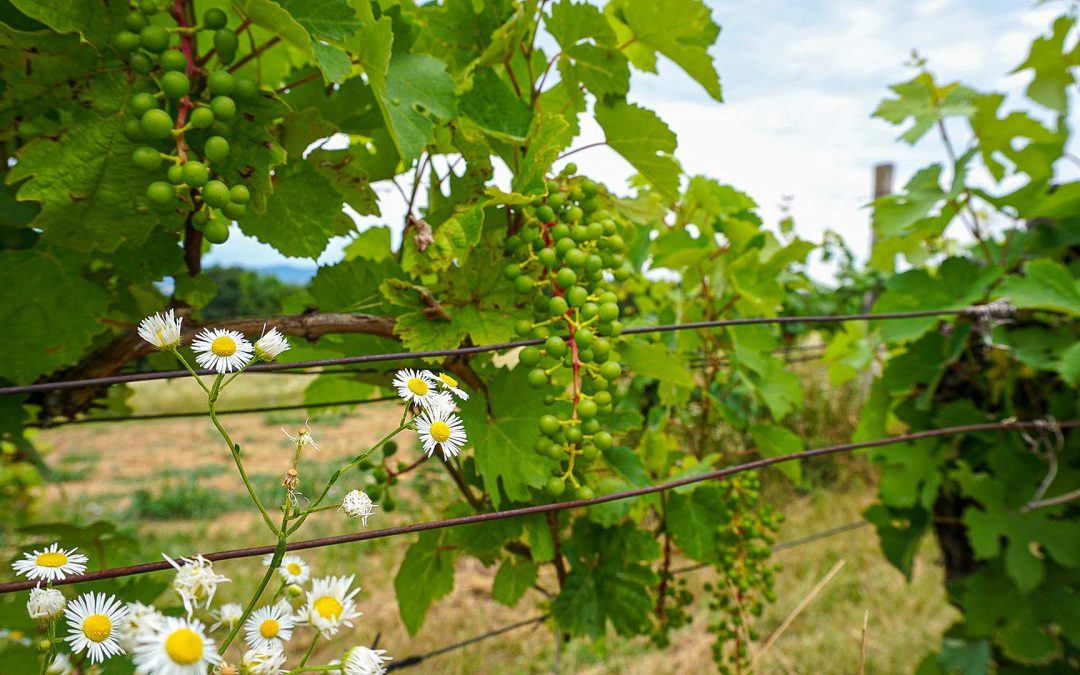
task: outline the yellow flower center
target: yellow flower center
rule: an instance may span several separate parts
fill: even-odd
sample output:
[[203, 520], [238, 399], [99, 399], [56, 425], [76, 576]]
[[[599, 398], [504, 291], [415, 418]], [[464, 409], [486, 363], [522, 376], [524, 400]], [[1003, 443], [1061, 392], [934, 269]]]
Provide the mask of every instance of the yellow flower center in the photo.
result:
[[237, 344], [233, 338], [228, 336], [222, 336], [215, 339], [211, 345], [211, 351], [216, 355], [222, 357], [227, 357], [233, 355], [237, 350]]
[[190, 665], [198, 662], [203, 658], [204, 646], [203, 642], [198, 634], [187, 628], [181, 628], [172, 632], [165, 641], [165, 651], [174, 663], [181, 665]]
[[302, 573], [302, 568], [299, 563], [292, 562], [287, 567], [288, 572], [293, 575], [298, 575]]
[[343, 606], [336, 598], [329, 596], [324, 596], [319, 598], [313, 603], [313, 607], [318, 614], [324, 619], [336, 620], [341, 614], [343, 610]]
[[264, 620], [260, 626], [260, 634], [267, 639], [276, 637], [279, 632], [279, 622], [273, 618]]
[[451, 431], [449, 426], [444, 421], [434, 421], [430, 427], [430, 434], [435, 441], [439, 443], [444, 443], [449, 439]]
[[426, 396], [429, 391], [429, 387], [426, 381], [420, 378], [414, 378], [409, 378], [407, 385], [410, 391], [419, 396]]
[[448, 375], [444, 374], [440, 374], [439, 377], [444, 383], [451, 387], [458, 387], [458, 381]]
[[68, 556], [62, 552], [49, 552], [38, 555], [36, 559], [36, 565], [43, 567], [57, 568], [66, 565], [69, 561]]
[[110, 636], [112, 629], [112, 622], [107, 616], [100, 614], [92, 614], [85, 619], [82, 628], [84, 635], [89, 639], [95, 642], [101, 642], [105, 640]]

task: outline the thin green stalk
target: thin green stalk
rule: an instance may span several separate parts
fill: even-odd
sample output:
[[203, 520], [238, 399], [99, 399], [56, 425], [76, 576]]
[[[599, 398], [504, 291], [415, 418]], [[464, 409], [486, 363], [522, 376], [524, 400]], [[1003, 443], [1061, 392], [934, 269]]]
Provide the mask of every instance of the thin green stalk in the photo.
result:
[[308, 672], [341, 672], [343, 668], [339, 665], [324, 665], [320, 666], [312, 666], [298, 667], [288, 671], [287, 675], [293, 675]]
[[317, 643], [321, 635], [321, 632], [316, 632], [306, 652], [298, 665], [299, 668], [303, 668], [307, 663], [312, 654]]
[[175, 347], [172, 351], [178, 360], [193, 377], [202, 389], [210, 396], [210, 391], [200, 377]]

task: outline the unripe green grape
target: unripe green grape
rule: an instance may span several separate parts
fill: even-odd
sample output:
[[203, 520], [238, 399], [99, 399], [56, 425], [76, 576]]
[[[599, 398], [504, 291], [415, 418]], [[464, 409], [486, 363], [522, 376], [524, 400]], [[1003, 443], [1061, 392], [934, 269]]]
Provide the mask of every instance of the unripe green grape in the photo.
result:
[[613, 220], [608, 219], [600, 221], [603, 228], [603, 236], [610, 236], [614, 235], [617, 231], [617, 225]]
[[141, 92], [133, 95], [129, 101], [129, 109], [135, 117], [140, 118], [148, 111], [158, 107], [157, 100], [153, 95], [145, 92]]
[[539, 455], [546, 456], [548, 448], [550, 442], [547, 438], [540, 434], [534, 444], [534, 451]]
[[518, 234], [522, 241], [526, 243], [531, 243], [541, 236], [538, 228], [529, 226], [525, 226]]
[[565, 196], [560, 192], [556, 192], [549, 195], [547, 199], [547, 204], [553, 209], [560, 209], [565, 203]]
[[593, 302], [589, 301], [583, 304], [581, 308], [582, 317], [587, 320], [597, 316], [599, 312], [599, 305]]
[[550, 231], [551, 238], [555, 241], [568, 237], [570, 230], [567, 225], [560, 223], [551, 228]]
[[190, 120], [191, 125], [198, 129], [205, 129], [214, 124], [215, 120], [213, 112], [209, 108], [203, 107], [197, 107], [191, 111]]
[[564, 430], [566, 441], [572, 444], [576, 444], [582, 442], [583, 435], [579, 426], [568, 426]]
[[593, 435], [592, 441], [595, 446], [601, 449], [607, 449], [611, 447], [613, 443], [613, 439], [610, 433], [602, 431]]
[[182, 72], [186, 70], [188, 64], [187, 59], [182, 52], [174, 49], [170, 49], [163, 52], [159, 57], [159, 63], [164, 70]]
[[609, 237], [606, 240], [607, 247], [611, 250], [617, 252], [625, 249], [625, 243], [621, 236], [617, 234], [614, 234]]
[[571, 228], [570, 237], [577, 243], [581, 243], [587, 240], [587, 227], [580, 225], [576, 225]]
[[603, 265], [603, 261], [601, 257], [594, 254], [590, 254], [585, 264], [585, 268], [591, 275], [602, 271]]
[[556, 218], [554, 212], [551, 206], [543, 205], [536, 209], [536, 218], [543, 223], [547, 223], [552, 221]]
[[621, 366], [617, 362], [611, 361], [607, 361], [599, 366], [599, 373], [605, 380], [612, 381], [618, 378], [621, 373]]
[[209, 219], [210, 212], [205, 209], [201, 209], [193, 214], [191, 222], [193, 227], [197, 230], [202, 231]]
[[208, 88], [213, 95], [223, 95], [227, 96], [232, 95], [235, 90], [235, 81], [232, 75], [226, 70], [216, 70], [208, 75], [206, 82]]
[[153, 53], [159, 53], [168, 48], [170, 42], [170, 38], [169, 34], [164, 27], [156, 25], [148, 25], [141, 29], [139, 36], [142, 47], [146, 50]]
[[595, 419], [584, 420], [582, 424], [582, 429], [584, 433], [591, 435], [596, 433], [600, 430], [601, 426], [599, 421]]
[[572, 248], [565, 252], [564, 258], [565, 262], [572, 267], [576, 268], [580, 268], [584, 266], [588, 259], [588, 254], [578, 248]]
[[547, 482], [545, 486], [545, 491], [552, 497], [556, 498], [562, 495], [565, 490], [565, 481], [559, 477], [552, 477]]
[[259, 90], [257, 84], [253, 79], [245, 77], [234, 77], [235, 84], [234, 91], [234, 95], [236, 99], [242, 102], [250, 102], [259, 97]]
[[597, 391], [593, 398], [597, 405], [601, 407], [609, 405], [612, 403], [612, 398], [611, 394], [607, 391]]
[[251, 198], [250, 190], [244, 185], [238, 184], [232, 186], [230, 189], [230, 202], [237, 204], [247, 204]]
[[136, 11], [132, 11], [125, 16], [124, 23], [126, 29], [134, 33], [138, 33], [144, 27], [148, 24], [148, 22], [144, 15]]
[[580, 347], [589, 347], [594, 339], [594, 334], [587, 328], [580, 328], [575, 335], [575, 340]]
[[522, 269], [517, 263], [509, 263], [504, 267], [503, 274], [504, 278], [511, 281], [522, 275]]
[[234, 100], [226, 96], [216, 96], [211, 101], [209, 107], [213, 113], [216, 120], [224, 121], [228, 121], [235, 117], [236, 111], [236, 106]]
[[562, 175], [567, 176], [571, 176], [577, 173], [577, 165], [572, 162], [568, 162], [564, 167], [561, 172]]
[[610, 291], [605, 291], [599, 294], [598, 299], [600, 303], [617, 303], [619, 297], [614, 293]]
[[599, 203], [598, 199], [594, 196], [583, 200], [579, 202], [579, 206], [587, 213], [591, 213], [597, 210]]
[[588, 291], [582, 286], [574, 285], [566, 292], [566, 298], [569, 305], [573, 307], [582, 307], [587, 300], [588, 296]]
[[514, 325], [515, 333], [519, 336], [525, 336], [531, 333], [533, 328], [532, 322], [524, 319], [516, 321]]
[[544, 266], [548, 268], [554, 267], [557, 262], [557, 255], [555, 250], [549, 247], [545, 247], [539, 251], [538, 256], [539, 262]]
[[154, 61], [144, 53], [136, 52], [130, 55], [129, 64], [134, 72], [141, 75], [145, 75], [151, 72], [154, 67]]
[[586, 227], [586, 238], [589, 240], [596, 240], [600, 238], [604, 235], [604, 229], [601, 223], [595, 221], [590, 223]]
[[540, 368], [537, 368], [530, 371], [527, 376], [527, 380], [529, 385], [534, 388], [539, 388], [545, 386], [548, 382], [548, 378], [544, 370]]
[[212, 162], [221, 163], [225, 161], [229, 153], [229, 144], [227, 140], [220, 136], [213, 136], [206, 140], [204, 147], [204, 156]]
[[191, 86], [190, 81], [187, 76], [179, 72], [171, 71], [165, 73], [160, 79], [160, 83], [161, 89], [168, 98], [175, 100], [182, 98], [190, 93]]
[[191, 187], [199, 188], [207, 184], [209, 176], [209, 172], [207, 168], [203, 163], [196, 161], [187, 161], [182, 167], [184, 182]]
[[393, 499], [390, 493], [388, 492], [380, 505], [380, 506], [384, 512], [392, 512], [396, 510], [396, 503]]
[[538, 422], [539, 427], [542, 433], [548, 436], [554, 435], [561, 427], [559, 420], [553, 415], [548, 414], [541, 417]]
[[564, 237], [557, 240], [555, 246], [556, 253], [560, 256], [564, 256], [571, 250], [575, 249], [575, 243], [568, 237]]
[[514, 287], [517, 292], [523, 294], [528, 293], [533, 289], [534, 281], [531, 277], [524, 275], [514, 279]]
[[554, 296], [549, 300], [548, 311], [551, 316], [561, 316], [567, 313], [568, 307], [566, 299], [560, 296]]
[[522, 244], [522, 240], [520, 236], [516, 235], [513, 235], [506, 239], [505, 243], [505, 247], [507, 251], [514, 253], [518, 252], [520, 249]]
[[601, 324], [600, 329], [602, 334], [606, 336], [613, 337], [618, 336], [623, 331], [623, 325], [620, 321], [616, 320], [605, 324]]
[[203, 229], [203, 234], [205, 239], [212, 244], [223, 244], [229, 239], [229, 225], [224, 219], [219, 217], [207, 222]]
[[589, 363], [593, 361], [594, 357], [592, 351], [588, 349], [579, 349], [578, 358], [581, 363]]
[[568, 457], [565, 448], [561, 445], [556, 443], [552, 443], [548, 445], [546, 454], [549, 458], [560, 461], [564, 460]]
[[218, 53], [219, 61], [226, 63], [230, 61], [234, 58], [239, 45], [239, 41], [237, 36], [232, 30], [224, 29], [219, 29], [214, 32], [213, 39], [213, 44], [215, 49]]
[[224, 28], [227, 24], [228, 18], [224, 10], [217, 8], [210, 8], [204, 12], [202, 24], [205, 28], [213, 30]]
[[541, 357], [540, 350], [534, 346], [530, 346], [523, 348], [519, 355], [519, 362], [528, 367], [535, 366], [539, 361]]
[[619, 309], [617, 304], [613, 302], [605, 302], [599, 306], [599, 317], [601, 322], [611, 322], [618, 318], [619, 314]]
[[158, 139], [162, 139], [170, 137], [173, 126], [173, 121], [169, 114], [162, 110], [155, 108], [146, 111], [141, 117], [140, 122], [143, 133], [149, 138]]
[[141, 0], [138, 4], [140, 12], [147, 16], [152, 16], [158, 12], [160, 8], [156, 0]]
[[136, 142], [145, 140], [146, 136], [142, 130], [141, 124], [138, 119], [129, 119], [124, 122], [123, 131], [126, 138], [131, 141]]
[[171, 164], [167, 170], [167, 178], [169, 182], [175, 185], [181, 184], [184, 182], [183, 175], [183, 167], [178, 164]]
[[556, 275], [556, 282], [560, 288], [568, 288], [574, 285], [577, 280], [577, 275], [572, 269], [564, 267], [565, 268], [560, 269]]
[[578, 402], [578, 414], [583, 419], [590, 419], [595, 417], [598, 410], [598, 406], [593, 400], [585, 399]]
[[576, 497], [580, 499], [591, 499], [595, 497], [594, 491], [587, 485], [584, 485], [577, 489], [576, 493]]
[[162, 159], [160, 153], [153, 148], [144, 146], [135, 149], [132, 154], [131, 158], [134, 165], [140, 169], [147, 171], [152, 171], [160, 166]]
[[575, 206], [568, 209], [566, 213], [566, 219], [571, 222], [577, 222], [581, 220], [584, 214], [580, 207]]
[[585, 196], [588, 197], [595, 196], [600, 191], [600, 186], [594, 181], [590, 179], [587, 179], [581, 182], [581, 189]]
[[130, 53], [137, 49], [140, 45], [141, 41], [139, 35], [126, 30], [122, 30], [115, 34], [112, 41], [113, 46], [120, 52], [125, 54]]
[[222, 182], [218, 180], [211, 180], [204, 183], [201, 193], [202, 200], [209, 205], [216, 208], [224, 208], [229, 202], [229, 191], [227, 186]]
[[566, 343], [562, 337], [558, 336], [551, 336], [544, 342], [544, 348], [548, 355], [554, 358], [560, 358], [566, 353], [567, 349]]
[[245, 205], [229, 202], [222, 208], [222, 212], [227, 217], [233, 220], [239, 220], [247, 216], [247, 209]]
[[146, 190], [146, 197], [153, 203], [159, 205], [166, 205], [171, 203], [175, 198], [175, 194], [174, 187], [168, 183], [161, 181], [155, 181], [148, 186]]
[[532, 331], [532, 337], [540, 339], [544, 339], [548, 338], [551, 334], [551, 330], [546, 326], [536, 326]]
[[613, 276], [615, 280], [620, 282], [625, 281], [632, 275], [632, 270], [628, 266], [624, 265], [619, 267], [613, 271]]

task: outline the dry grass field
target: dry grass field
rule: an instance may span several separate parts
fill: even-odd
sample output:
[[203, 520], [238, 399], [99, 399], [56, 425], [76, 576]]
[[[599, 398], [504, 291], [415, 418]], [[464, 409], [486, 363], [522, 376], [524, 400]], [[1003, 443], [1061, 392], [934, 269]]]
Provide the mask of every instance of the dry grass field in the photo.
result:
[[[89, 521], [99, 517], [115, 518], [140, 537], [142, 559], [155, 559], [161, 550], [176, 555], [269, 542], [251, 510], [227, 451], [207, 419], [79, 425], [42, 432], [51, 464], [59, 469], [63, 481], [49, 486], [39, 506], [41, 519]], [[757, 622], [761, 636], [769, 636], [839, 560], [845, 565], [757, 661], [758, 673], [856, 673], [865, 616], [868, 628], [865, 639], [866, 673], [908, 673], [936, 643], [955, 615], [944, 601], [936, 552], [929, 543], [919, 557], [912, 585], [882, 558], [873, 528], [865, 527], [774, 554], [784, 568], [777, 581], [778, 602]], [[316, 574], [356, 574], [363, 589], [358, 602], [364, 614], [353, 634], [354, 641], [369, 644], [379, 635], [379, 645], [400, 659], [545, 612], [543, 595], [531, 592], [512, 610], [489, 599], [494, 571], [469, 558], [459, 562], [453, 594], [434, 605], [417, 637], [408, 636], [399, 617], [392, 580], [410, 539], [405, 537], [317, 550], [305, 554]], [[560, 672], [645, 674], [711, 672], [709, 611], [701, 602], [690, 625], [675, 633], [671, 647], [660, 652], [644, 639], [629, 640], [610, 634], [604, 644], [572, 643], [559, 650]], [[786, 514], [781, 541], [854, 521], [873, 496], [872, 474], [858, 458], [846, 458], [830, 488], [799, 494], [780, 481], [767, 481], [767, 498]], [[429, 673], [551, 673], [557, 649], [550, 629], [536, 625], [428, 660], [413, 671]], [[323, 451], [309, 457], [303, 484], [316, 486], [342, 460], [350, 458], [394, 427], [400, 409], [390, 403], [322, 413], [311, 422]], [[234, 439], [243, 447], [248, 470], [259, 489], [270, 495], [290, 460], [291, 447], [279, 428], [303, 423], [303, 413], [277, 413], [225, 417]], [[394, 494], [399, 507], [391, 513], [378, 512], [370, 526], [382, 527], [432, 518], [436, 507], [456, 497], [438, 463], [429, 461], [403, 481]], [[227, 393], [221, 408], [298, 402], [308, 377], [263, 375], [240, 379]], [[136, 412], [198, 410], [199, 398], [191, 381], [138, 384], [132, 401]], [[352, 530], [360, 525], [328, 510], [313, 517], [303, 532], [304, 538]], [[219, 563], [219, 570], [238, 581], [260, 573], [258, 560]], [[716, 576], [715, 570], [706, 569], [686, 574], [692, 591]], [[402, 437], [400, 457], [410, 462], [419, 455], [410, 438]], [[316, 657], [333, 658], [350, 641], [338, 639], [332, 651], [316, 650]], [[226, 584], [222, 601], [238, 598], [240, 593]], [[555, 580], [541, 577], [541, 583], [551, 587]]]

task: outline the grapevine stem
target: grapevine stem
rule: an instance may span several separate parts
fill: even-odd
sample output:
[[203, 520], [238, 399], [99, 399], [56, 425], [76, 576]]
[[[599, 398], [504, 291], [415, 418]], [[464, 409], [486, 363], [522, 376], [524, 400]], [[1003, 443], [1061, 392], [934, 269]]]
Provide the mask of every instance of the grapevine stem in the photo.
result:
[[228, 72], [232, 73], [238, 70], [252, 60], [261, 56], [264, 52], [281, 42], [281, 38], [278, 36], [271, 38], [244, 57], [233, 64], [228, 68]]

